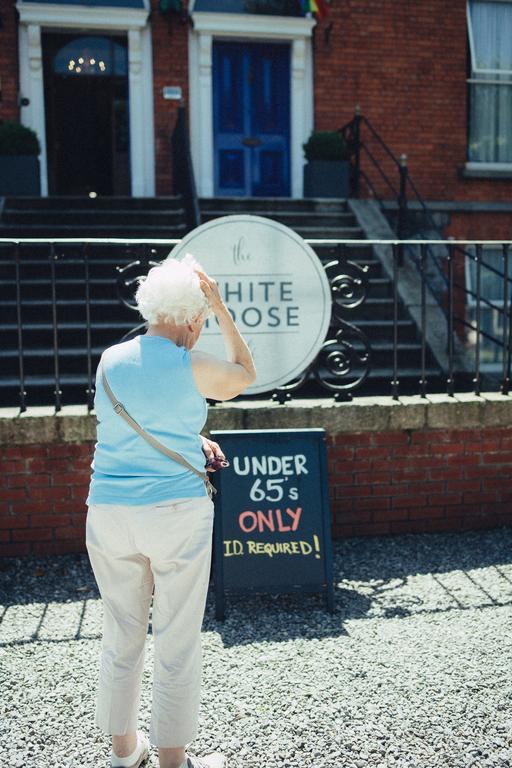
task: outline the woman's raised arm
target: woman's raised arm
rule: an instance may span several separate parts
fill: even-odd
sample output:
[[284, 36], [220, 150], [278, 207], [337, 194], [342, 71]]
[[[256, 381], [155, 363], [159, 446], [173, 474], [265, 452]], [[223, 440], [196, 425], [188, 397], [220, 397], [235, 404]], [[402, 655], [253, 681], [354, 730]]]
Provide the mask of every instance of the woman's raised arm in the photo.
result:
[[198, 270], [202, 289], [217, 320], [224, 340], [227, 360], [220, 360], [212, 355], [198, 351], [192, 351], [191, 355], [193, 375], [198, 389], [204, 397], [219, 400], [228, 400], [240, 394], [256, 380], [256, 373], [251, 352], [235, 324], [220, 294], [217, 283], [202, 272]]

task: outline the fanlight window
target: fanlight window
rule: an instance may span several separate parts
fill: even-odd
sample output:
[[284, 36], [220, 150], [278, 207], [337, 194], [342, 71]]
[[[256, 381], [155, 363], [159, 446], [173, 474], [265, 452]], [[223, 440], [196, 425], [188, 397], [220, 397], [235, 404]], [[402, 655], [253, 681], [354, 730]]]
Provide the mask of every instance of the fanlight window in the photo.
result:
[[127, 52], [124, 46], [108, 38], [88, 36], [78, 38], [65, 45], [59, 50], [54, 59], [53, 67], [55, 74], [81, 76], [127, 76]]

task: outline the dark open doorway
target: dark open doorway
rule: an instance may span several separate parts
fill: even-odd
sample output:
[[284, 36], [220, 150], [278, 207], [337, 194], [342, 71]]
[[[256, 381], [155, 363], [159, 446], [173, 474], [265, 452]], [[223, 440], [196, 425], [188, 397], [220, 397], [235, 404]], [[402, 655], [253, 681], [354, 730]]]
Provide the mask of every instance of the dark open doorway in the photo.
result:
[[55, 195], [130, 195], [127, 47], [125, 37], [83, 36], [64, 34], [45, 34], [43, 41], [49, 193]]

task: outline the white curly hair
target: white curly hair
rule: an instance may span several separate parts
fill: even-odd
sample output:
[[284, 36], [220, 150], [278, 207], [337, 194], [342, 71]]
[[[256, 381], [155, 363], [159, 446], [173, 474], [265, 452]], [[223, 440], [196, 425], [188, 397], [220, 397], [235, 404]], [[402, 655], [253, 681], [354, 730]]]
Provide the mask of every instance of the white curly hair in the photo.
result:
[[169, 257], [160, 264], [150, 269], [146, 277], [141, 279], [135, 297], [138, 310], [144, 319], [150, 324], [165, 323], [172, 323], [178, 325], [187, 325], [198, 317], [205, 319], [210, 312], [208, 302], [200, 286], [200, 279], [196, 270], [204, 270], [192, 254], [187, 253], [184, 258], [179, 260]]

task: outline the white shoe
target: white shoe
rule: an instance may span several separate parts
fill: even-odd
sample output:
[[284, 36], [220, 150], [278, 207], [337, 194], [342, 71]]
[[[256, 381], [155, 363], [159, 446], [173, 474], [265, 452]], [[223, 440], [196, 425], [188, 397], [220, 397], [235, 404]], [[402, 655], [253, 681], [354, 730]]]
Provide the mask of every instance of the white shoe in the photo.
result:
[[227, 760], [225, 756], [220, 753], [212, 753], [202, 757], [198, 757], [187, 753], [185, 762], [182, 766], [182, 768], [227, 768]]
[[111, 768], [137, 768], [148, 758], [149, 752], [149, 742], [147, 737], [141, 731], [137, 731], [137, 745], [134, 751], [129, 756], [123, 757], [118, 757], [112, 751], [111, 758]]

